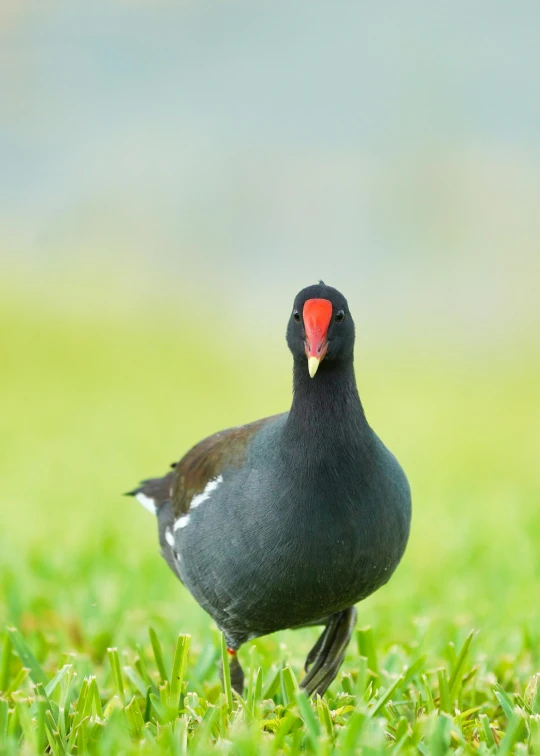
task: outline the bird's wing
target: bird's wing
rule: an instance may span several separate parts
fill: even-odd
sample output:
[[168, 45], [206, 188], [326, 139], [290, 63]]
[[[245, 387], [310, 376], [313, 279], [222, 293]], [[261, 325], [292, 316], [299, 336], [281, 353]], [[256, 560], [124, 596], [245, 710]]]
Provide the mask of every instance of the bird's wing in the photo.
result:
[[171, 496], [173, 515], [179, 517], [188, 512], [195, 497], [203, 496], [208, 488], [212, 489], [226, 468], [234, 467], [239, 468], [244, 464], [249, 443], [253, 436], [265, 425], [279, 416], [275, 415], [249, 424], [221, 431], [201, 441], [188, 452], [176, 465], [172, 473]]

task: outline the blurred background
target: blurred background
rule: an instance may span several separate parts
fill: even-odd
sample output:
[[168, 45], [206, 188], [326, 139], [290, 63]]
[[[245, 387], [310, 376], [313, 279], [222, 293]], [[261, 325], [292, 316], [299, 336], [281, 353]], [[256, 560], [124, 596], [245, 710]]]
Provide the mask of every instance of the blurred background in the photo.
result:
[[1, 614], [27, 631], [65, 633], [75, 648], [85, 633], [111, 638], [144, 636], [147, 619], [188, 633], [211, 625], [160, 561], [151, 516], [120, 495], [143, 477], [160, 474], [193, 444], [213, 431], [283, 410], [290, 400], [290, 361], [283, 334], [296, 291], [321, 278], [346, 293], [357, 325], [356, 369], [361, 393], [371, 424], [402, 461], [412, 484], [415, 512], [410, 546], [402, 566], [387, 588], [363, 604], [360, 616], [388, 638], [411, 638], [418, 623], [484, 628], [486, 644], [512, 644], [521, 633], [540, 633], [533, 596], [540, 576], [539, 348], [540, 188], [540, 9], [536, 2], [366, 3], [132, 0], [83, 3], [2, 0], [0, 11], [0, 397]]

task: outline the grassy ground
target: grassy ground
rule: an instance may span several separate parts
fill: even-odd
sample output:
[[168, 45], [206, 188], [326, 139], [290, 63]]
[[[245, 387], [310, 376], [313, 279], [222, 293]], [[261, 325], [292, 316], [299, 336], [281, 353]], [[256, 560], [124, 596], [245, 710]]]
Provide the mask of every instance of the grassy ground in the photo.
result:
[[214, 430], [282, 410], [289, 402], [289, 362], [280, 331], [275, 338], [273, 371], [250, 339], [231, 340], [230, 325], [209, 316], [198, 321], [202, 339], [174, 319], [150, 312], [91, 320], [4, 299], [0, 314], [1, 373], [0, 480], [2, 523], [0, 542], [0, 664], [0, 753], [170, 753], [293, 754], [303, 750], [312, 753], [524, 753], [540, 752], [540, 619], [538, 615], [540, 567], [540, 467], [538, 463], [540, 353], [516, 344], [484, 354], [428, 343], [382, 348], [361, 344], [356, 351], [359, 385], [371, 423], [399, 457], [410, 477], [414, 502], [413, 532], [405, 560], [388, 586], [359, 606], [359, 628], [340, 675], [324, 698], [311, 704], [296, 691], [303, 660], [318, 632], [312, 629], [276, 634], [242, 649], [244, 665], [251, 670], [246, 696], [240, 701], [219, 681], [220, 637], [209, 619], [174, 578], [158, 554], [152, 516], [120, 494], [146, 475], [159, 474], [192, 444]]

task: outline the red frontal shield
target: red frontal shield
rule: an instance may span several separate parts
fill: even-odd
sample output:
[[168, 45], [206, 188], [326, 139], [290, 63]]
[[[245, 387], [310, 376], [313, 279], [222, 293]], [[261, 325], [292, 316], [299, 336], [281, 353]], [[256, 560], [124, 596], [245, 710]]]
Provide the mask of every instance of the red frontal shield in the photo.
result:
[[323, 299], [310, 299], [305, 302], [303, 310], [303, 317], [306, 336], [305, 348], [309, 366], [310, 374], [313, 378], [319, 363], [325, 356], [327, 349], [327, 334], [332, 315], [332, 304], [329, 300]]

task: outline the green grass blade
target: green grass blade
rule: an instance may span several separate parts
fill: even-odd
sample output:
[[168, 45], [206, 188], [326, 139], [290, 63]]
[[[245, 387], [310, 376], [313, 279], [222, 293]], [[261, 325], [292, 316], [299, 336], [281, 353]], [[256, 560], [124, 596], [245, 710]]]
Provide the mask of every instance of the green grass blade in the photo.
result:
[[531, 753], [535, 754], [540, 753], [540, 714], [534, 714], [529, 718], [530, 743]]
[[0, 667], [0, 692], [6, 691], [9, 685], [9, 681], [12, 652], [12, 646], [11, 637], [7, 629], [4, 634], [4, 639], [2, 657], [2, 661]]
[[281, 683], [281, 671], [279, 668], [275, 673], [271, 681], [266, 688], [263, 695], [263, 699], [268, 699], [273, 698], [280, 689]]
[[532, 687], [530, 699], [530, 706], [534, 714], [540, 714], [540, 673], [536, 673], [531, 680]]
[[281, 686], [283, 699], [286, 705], [293, 703], [296, 699], [296, 694], [299, 688], [296, 678], [290, 667], [287, 666], [281, 670]]
[[143, 650], [139, 644], [137, 644], [136, 648], [138, 656], [134, 663], [135, 670], [140, 677], [144, 680], [146, 688], [152, 685], [152, 681], [150, 675], [148, 671], [147, 664], [144, 654]]
[[403, 685], [405, 686], [409, 684], [421, 671], [424, 667], [426, 660], [426, 656], [422, 655], [417, 659], [411, 665], [407, 667], [403, 674]]
[[144, 721], [139, 706], [135, 697], [134, 696], [124, 709], [128, 722], [128, 724], [132, 737], [139, 739], [141, 738], [144, 725]]
[[430, 750], [431, 756], [446, 756], [450, 745], [450, 730], [452, 723], [451, 717], [444, 713], [439, 716], [436, 722], [435, 728], [430, 741]]
[[461, 688], [464, 668], [471, 646], [475, 634], [475, 630], [471, 630], [467, 637], [459, 654], [456, 659], [453, 669], [453, 671], [448, 684], [450, 700], [453, 702], [458, 695]]
[[129, 681], [134, 689], [138, 691], [141, 696], [146, 697], [147, 693], [149, 687], [139, 674], [132, 667], [128, 666], [124, 666], [123, 671], [124, 675]]
[[404, 678], [400, 675], [388, 689], [384, 691], [383, 695], [379, 698], [373, 707], [369, 712], [371, 717], [375, 717], [391, 698], [393, 694], [402, 683]]
[[434, 701], [432, 692], [429, 683], [428, 679], [426, 675], [422, 675], [422, 681], [426, 698], [426, 705], [427, 713], [430, 714], [434, 712], [436, 707]]
[[65, 676], [72, 668], [72, 664], [67, 664], [62, 667], [45, 687], [45, 692], [48, 698], [50, 698], [58, 685], [62, 681]]
[[35, 697], [35, 701], [30, 708], [30, 713], [32, 717], [36, 716], [38, 711], [38, 704], [40, 700], [45, 701], [47, 710], [52, 708], [44, 687], [40, 682], [34, 688]]
[[482, 728], [486, 742], [489, 748], [492, 748], [496, 746], [495, 740], [491, 726], [490, 720], [486, 714], [481, 714], [479, 718]]
[[188, 725], [186, 720], [184, 717], [177, 720], [175, 725], [174, 734], [174, 744], [175, 756], [186, 756], [188, 751]]
[[377, 677], [379, 673], [379, 669], [377, 657], [376, 648], [373, 630], [370, 626], [367, 626], [357, 631], [357, 642], [359, 655], [367, 658], [369, 670]]
[[263, 693], [262, 688], [263, 684], [262, 673], [262, 669], [259, 667], [256, 674], [255, 683], [253, 687], [251, 706], [253, 711], [259, 709], [263, 698]]
[[200, 724], [189, 745], [191, 754], [205, 756], [213, 751], [211, 739], [211, 735], [218, 721], [220, 715], [220, 711], [219, 707], [209, 707], [204, 716]]
[[169, 690], [170, 690], [168, 681], [166, 681], [159, 687], [159, 699], [165, 706], [169, 707]]
[[6, 697], [8, 697], [14, 692], [21, 688], [23, 683], [30, 673], [30, 668], [22, 666], [19, 670], [13, 679], [5, 692]]
[[76, 706], [72, 726], [72, 730], [77, 730], [80, 724], [89, 714], [88, 696], [89, 692], [89, 682], [86, 677], [83, 681]]
[[89, 688], [89, 693], [91, 709], [95, 714], [98, 718], [103, 718], [103, 711], [97, 681], [94, 676], [91, 680]]
[[119, 656], [117, 648], [108, 648], [107, 651], [112, 673], [115, 689], [121, 700], [125, 702], [125, 694], [122, 674]]
[[162, 683], [168, 681], [165, 664], [163, 657], [162, 649], [155, 631], [151, 626], [149, 632], [150, 639], [156, 663], [160, 676], [161, 681]]
[[254, 645], [251, 645], [249, 649], [249, 667], [246, 679], [246, 701], [249, 708], [251, 709], [253, 704], [253, 689], [255, 681], [254, 677], [255, 675], [255, 664], [254, 662], [256, 650]]
[[525, 738], [526, 732], [526, 724], [521, 710], [514, 705], [509, 696], [498, 684], [495, 688], [495, 695], [499, 701], [508, 720], [508, 731], [514, 732], [515, 719], [518, 723], [518, 728], [515, 734], [516, 741]]
[[513, 718], [515, 709], [514, 703], [500, 685], [496, 684], [494, 688], [495, 695], [499, 701], [504, 712], [506, 716], [509, 721]]
[[45, 750], [47, 741], [46, 729], [46, 714], [50, 707], [48, 700], [40, 696], [35, 702], [37, 706], [36, 719], [36, 736], [37, 748], [39, 752], [43, 752]]
[[524, 739], [526, 735], [526, 729], [523, 716], [520, 711], [516, 709], [514, 712], [512, 717], [509, 721], [507, 730], [500, 744], [497, 756], [508, 756], [513, 753], [515, 747], [518, 741]]
[[369, 676], [368, 675], [369, 659], [365, 656], [360, 656], [358, 659], [358, 672], [356, 680], [356, 690], [358, 698], [362, 698], [365, 694], [368, 683]]
[[326, 732], [326, 734], [332, 741], [334, 738], [334, 728], [329, 709], [326, 701], [319, 696], [317, 696], [316, 703], [318, 716], [320, 722], [323, 726]]
[[7, 738], [8, 729], [9, 711], [9, 703], [6, 699], [0, 698], [0, 747], [5, 746]]
[[144, 713], [144, 719], [145, 723], [150, 721], [152, 706], [151, 695], [156, 695], [152, 693], [152, 691], [149, 686], [146, 696], [145, 708]]
[[16, 628], [8, 627], [6, 632], [8, 632], [15, 651], [19, 657], [24, 667], [29, 669], [30, 676], [34, 683], [42, 683], [45, 687], [48, 682], [47, 677], [36, 659], [25, 642], [21, 634]]
[[21, 729], [19, 721], [18, 710], [15, 705], [9, 718], [7, 739], [9, 743], [10, 738], [12, 740], [19, 739], [21, 735]]
[[305, 724], [308, 736], [314, 750], [316, 749], [318, 740], [320, 735], [320, 729], [319, 724], [311, 706], [311, 702], [304, 690], [298, 690], [296, 694], [296, 699], [301, 716]]
[[154, 712], [159, 723], [165, 725], [174, 720], [178, 714], [177, 710], [170, 707], [162, 700], [153, 694], [150, 694], [150, 698]]
[[[402, 743], [408, 736], [409, 727], [409, 723], [407, 717], [401, 716], [398, 720], [394, 735], [396, 744]], [[395, 750], [394, 752], [400, 752]]]
[[355, 693], [355, 688], [353, 678], [350, 672], [344, 672], [341, 677], [341, 682], [342, 688], [344, 692], [352, 697]]
[[46, 734], [50, 752], [55, 756], [63, 756], [68, 750], [62, 746], [61, 740], [51, 711], [47, 709], [46, 714]]
[[450, 697], [446, 670], [443, 668], [439, 668], [437, 672], [439, 687], [439, 708], [441, 712], [445, 712], [451, 714], [453, 709]]
[[279, 721], [272, 745], [272, 754], [282, 753], [282, 747], [286, 738], [293, 729], [303, 726], [303, 721], [292, 711], [288, 710], [283, 718]]
[[22, 737], [37, 753], [40, 749], [37, 740], [37, 733], [33, 726], [29, 709], [29, 705], [27, 701], [18, 701], [15, 705], [19, 723], [22, 731]]
[[363, 728], [367, 718], [367, 715], [364, 710], [363, 706], [354, 711], [347, 723], [347, 727], [344, 728], [340, 736], [340, 742], [342, 746], [342, 750], [343, 754], [353, 754]]
[[182, 691], [182, 687], [184, 682], [191, 639], [191, 636], [186, 634], [180, 634], [178, 638], [174, 657], [171, 675], [170, 698], [169, 702], [170, 706], [178, 708], [180, 703], [180, 696]]

